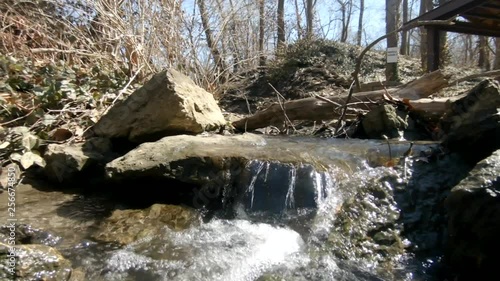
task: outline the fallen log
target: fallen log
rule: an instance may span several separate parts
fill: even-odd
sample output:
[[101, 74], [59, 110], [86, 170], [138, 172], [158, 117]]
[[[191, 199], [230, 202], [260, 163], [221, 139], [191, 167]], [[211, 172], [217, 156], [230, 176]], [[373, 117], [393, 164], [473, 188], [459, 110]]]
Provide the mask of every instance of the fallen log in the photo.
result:
[[[233, 127], [242, 131], [252, 130], [269, 126], [275, 124], [281, 124], [286, 120], [330, 120], [339, 117], [342, 107], [337, 105], [344, 105], [348, 95], [341, 96], [330, 96], [319, 99], [315, 97], [289, 101], [282, 104], [275, 104], [270, 107], [251, 116], [236, 121], [232, 123]], [[427, 97], [436, 92], [448, 86], [448, 77], [444, 75], [440, 70], [437, 70], [399, 87], [388, 89], [357, 93], [353, 95], [351, 102], [348, 105], [351, 115], [357, 110], [370, 109], [370, 105], [373, 105], [384, 99], [384, 95], [387, 93], [396, 98], [410, 100], [415, 100]], [[425, 105], [418, 105], [421, 110], [425, 109]]]

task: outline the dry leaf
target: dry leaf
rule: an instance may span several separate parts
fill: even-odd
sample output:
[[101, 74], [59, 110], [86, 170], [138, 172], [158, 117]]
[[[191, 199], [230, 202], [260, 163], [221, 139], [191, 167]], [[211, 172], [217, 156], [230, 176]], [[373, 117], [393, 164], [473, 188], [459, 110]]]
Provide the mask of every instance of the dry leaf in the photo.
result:
[[43, 158], [39, 155], [35, 153], [31, 152], [25, 152], [27, 153], [23, 154], [20, 160], [20, 163], [23, 168], [25, 170], [35, 164], [41, 167], [43, 167], [45, 166], [45, 162]]
[[49, 134], [49, 139], [55, 141], [63, 141], [67, 140], [73, 136], [73, 133], [67, 129], [63, 128], [59, 128], [52, 130]]

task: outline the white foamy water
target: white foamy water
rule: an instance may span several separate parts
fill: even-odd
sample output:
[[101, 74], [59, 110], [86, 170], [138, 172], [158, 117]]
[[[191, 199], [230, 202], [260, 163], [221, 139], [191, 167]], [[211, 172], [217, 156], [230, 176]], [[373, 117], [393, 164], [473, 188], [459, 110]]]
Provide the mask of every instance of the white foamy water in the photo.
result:
[[215, 220], [209, 223], [185, 231], [177, 232], [167, 229], [161, 237], [156, 236], [141, 240], [123, 249], [112, 253], [107, 263], [108, 272], [105, 276], [105, 280], [188, 280], [247, 281], [254, 280], [266, 271], [285, 264], [289, 267], [303, 262], [306, 258], [300, 253], [304, 246], [304, 242], [298, 233], [290, 229], [275, 227], [267, 224], [250, 222], [241, 220], [228, 221], [224, 220]]

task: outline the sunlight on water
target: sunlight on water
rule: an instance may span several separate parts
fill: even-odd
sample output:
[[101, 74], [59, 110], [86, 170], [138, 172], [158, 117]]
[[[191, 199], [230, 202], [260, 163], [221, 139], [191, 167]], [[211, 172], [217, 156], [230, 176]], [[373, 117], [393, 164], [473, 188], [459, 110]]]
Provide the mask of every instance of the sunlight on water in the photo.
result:
[[223, 220], [215, 220], [202, 226], [177, 233], [167, 228], [161, 237], [150, 237], [137, 242], [113, 253], [107, 263], [107, 271], [106, 280], [125, 280], [129, 278], [139, 280], [145, 271], [154, 272], [156, 277], [152, 279], [150, 275], [148, 280], [209, 280], [246, 281], [254, 280], [265, 271], [285, 263], [293, 264], [294, 255], [298, 255], [294, 259], [300, 260], [300, 252], [304, 245], [303, 241], [298, 233], [288, 229], [275, 227], [267, 224], [256, 224], [240, 220], [229, 221]]

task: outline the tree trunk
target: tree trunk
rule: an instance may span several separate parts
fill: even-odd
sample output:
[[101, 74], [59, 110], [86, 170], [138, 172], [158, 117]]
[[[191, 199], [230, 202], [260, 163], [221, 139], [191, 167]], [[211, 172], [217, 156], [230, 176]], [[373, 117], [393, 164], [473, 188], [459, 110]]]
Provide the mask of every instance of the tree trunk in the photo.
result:
[[500, 69], [500, 38], [498, 37], [496, 38], [495, 39], [495, 56], [494, 65], [494, 69]]
[[[273, 105], [267, 109], [256, 113], [255, 115], [235, 121], [232, 125], [237, 129], [242, 131], [262, 128], [271, 125], [282, 124], [287, 118], [290, 120], [331, 120], [339, 117], [341, 113], [341, 109], [347, 99], [347, 95], [342, 96], [331, 96], [327, 98], [332, 102], [329, 102], [324, 99], [312, 98], [308, 98], [290, 101], [283, 104], [277, 104]], [[432, 94], [448, 86], [448, 79], [438, 70], [427, 74], [399, 88], [366, 92], [355, 93], [356, 101], [352, 104], [347, 105], [351, 116], [355, 118], [356, 110], [366, 109], [374, 105], [374, 102], [383, 100], [384, 96], [387, 92], [396, 98], [415, 100], [427, 97]], [[424, 104], [420, 109], [425, 108]], [[430, 104], [428, 100], [425, 104]], [[436, 108], [435, 103], [432, 103]]]
[[[386, 32], [387, 34], [397, 29], [397, 20], [398, 12], [399, 0], [386, 0]], [[398, 62], [395, 63], [387, 63], [385, 72], [386, 76], [386, 81], [399, 81], [398, 68]], [[398, 33], [392, 35], [387, 38], [387, 48], [393, 47], [397, 47], [398, 43]]]
[[359, 7], [360, 11], [359, 12], [358, 24], [357, 39], [357, 45], [360, 46], [361, 46], [362, 36], [363, 20], [364, 12], [364, 0], [360, 0]]
[[[427, 73], [427, 33], [425, 27], [421, 27], [420, 30], [420, 38], [421, 36], [420, 45], [420, 53], [422, 70]], [[420, 8], [419, 15], [421, 15], [425, 13], [429, 10], [433, 8], [432, 0], [421, 0], [420, 4]]]
[[341, 23], [342, 25], [340, 42], [345, 42], [347, 41], [348, 31], [347, 12], [347, 3], [342, 1], [338, 1], [341, 7], [340, 9], [341, 11]]
[[235, 12], [233, 1], [229, 0], [230, 10], [232, 15], [230, 21], [230, 25], [229, 29], [233, 35], [234, 36], [229, 36], [230, 46], [229, 48], [232, 54], [233, 60], [233, 73], [238, 73], [242, 59], [242, 57], [238, 43], [237, 38], [235, 38], [234, 34], [237, 34], [236, 22], [234, 16], [234, 10]]
[[264, 53], [264, 47], [265, 19], [265, 1], [263, 0], [258, 0], [259, 2], [259, 43], [258, 49], [260, 57], [259, 62], [259, 66], [264, 66], [266, 63], [266, 57]]
[[[440, 31], [439, 34], [439, 39], [440, 47], [439, 45], [440, 59], [440, 64], [441, 66], [445, 66], [449, 63], [450, 57], [447, 41], [447, 32], [445, 31]], [[445, 3], [450, 1], [448, 0], [439, 0], [439, 5], [443, 5]]]
[[284, 11], [284, 0], [278, 0], [277, 17], [277, 48], [278, 50], [282, 48], [285, 44], [285, 32]]
[[312, 38], [313, 30], [313, 25], [314, 9], [314, 5], [313, 0], [306, 0], [306, 36], [309, 40], [310, 39]]
[[481, 69], [486, 70], [486, 71], [490, 69], [490, 62], [489, 53], [488, 42], [488, 38], [484, 36], [480, 36], [479, 39], [478, 45], [479, 51], [478, 65]]
[[213, 36], [212, 30], [209, 25], [209, 21], [207, 12], [205, 4], [205, 0], [197, 0], [198, 7], [200, 10], [200, 15], [203, 27], [205, 32], [207, 44], [209, 48], [217, 70], [219, 74], [223, 73], [226, 68], [219, 51], [214, 41]]
[[299, 41], [302, 38], [303, 34], [303, 29], [301, 23], [302, 19], [301, 18], [300, 11], [298, 3], [298, 0], [296, 0], [294, 1], [295, 5], [296, 21], [297, 29], [297, 36]]
[[[408, 32], [407, 30], [403, 30], [402, 33], [401, 45], [400, 50], [400, 54], [403, 55], [408, 55], [409, 51], [409, 49], [408, 44], [409, 46], [408, 37]], [[407, 22], [408, 20], [408, 0], [403, 0], [402, 9], [403, 24]]]

